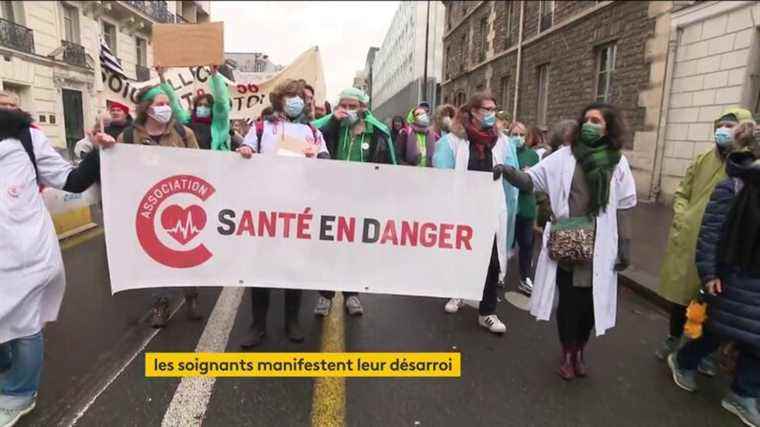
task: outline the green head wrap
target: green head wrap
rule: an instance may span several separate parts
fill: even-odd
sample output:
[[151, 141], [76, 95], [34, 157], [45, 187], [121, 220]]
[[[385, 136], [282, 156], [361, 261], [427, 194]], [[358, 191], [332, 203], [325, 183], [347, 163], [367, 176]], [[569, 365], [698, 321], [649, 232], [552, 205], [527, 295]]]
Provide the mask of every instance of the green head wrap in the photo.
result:
[[147, 101], [152, 102], [157, 95], [162, 94], [166, 94], [160, 85], [154, 87], [144, 94], [140, 100], [140, 102], [142, 102]]
[[367, 105], [369, 102], [369, 97], [361, 90], [357, 88], [352, 87], [344, 90], [339, 94], [339, 99], [351, 99], [356, 100], [363, 104]]

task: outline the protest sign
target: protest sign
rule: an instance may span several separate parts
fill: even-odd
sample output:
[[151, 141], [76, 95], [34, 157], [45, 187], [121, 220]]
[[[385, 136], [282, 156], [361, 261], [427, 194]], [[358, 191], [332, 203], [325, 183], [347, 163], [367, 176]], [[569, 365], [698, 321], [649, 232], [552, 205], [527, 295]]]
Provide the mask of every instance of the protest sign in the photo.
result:
[[[230, 119], [239, 119], [258, 118], [262, 110], [270, 105], [269, 94], [277, 85], [287, 79], [304, 79], [315, 88], [315, 99], [319, 102], [324, 99], [326, 90], [319, 50], [315, 47], [303, 53], [292, 63], [271, 79], [261, 82], [244, 81], [228, 83], [231, 99]], [[181, 68], [170, 68], [165, 73], [166, 80], [180, 99], [183, 107], [189, 110], [192, 108], [192, 100], [195, 96], [209, 91], [208, 82], [211, 71], [207, 65]], [[137, 102], [137, 93], [142, 87], [157, 85], [161, 82], [158, 78], [145, 82], [136, 82], [125, 78], [103, 67], [102, 74], [105, 99], [122, 103], [134, 107]]]
[[214, 22], [199, 24], [154, 24], [152, 41], [154, 52], [154, 65], [164, 67], [180, 67], [204, 65], [220, 65], [224, 63], [223, 22]]
[[493, 182], [491, 174], [262, 155], [247, 159], [232, 153], [119, 144], [101, 153], [104, 217], [112, 291], [169, 286], [242, 286], [354, 291], [375, 293], [480, 299], [497, 226], [500, 182]]

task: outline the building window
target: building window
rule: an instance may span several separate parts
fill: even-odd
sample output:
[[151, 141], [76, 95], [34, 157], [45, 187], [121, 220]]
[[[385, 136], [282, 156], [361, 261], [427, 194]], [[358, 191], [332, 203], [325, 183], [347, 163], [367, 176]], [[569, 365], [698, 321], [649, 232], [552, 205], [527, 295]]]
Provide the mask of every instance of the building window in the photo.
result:
[[615, 70], [616, 54], [616, 43], [612, 43], [600, 47], [597, 52], [597, 68], [596, 101], [609, 102], [612, 94], [612, 82]]
[[103, 21], [102, 24], [102, 32], [104, 40], [113, 55], [117, 57], [117, 33], [116, 28], [113, 24]]
[[487, 47], [488, 22], [488, 17], [486, 16], [480, 19], [480, 49], [478, 58], [478, 62], [482, 62], [486, 59]]
[[450, 71], [451, 51], [451, 47], [449, 44], [446, 49], [446, 58], [444, 62], [445, 66], [445, 75], [446, 79], [450, 79]]
[[503, 110], [507, 110], [509, 103], [509, 80], [510, 80], [509, 76], [504, 76], [500, 79], [501, 91], [501, 102]]
[[145, 39], [138, 37], [136, 39], [136, 60], [138, 65], [145, 67], [147, 67], [147, 43]]
[[554, 1], [540, 1], [539, 8], [539, 33], [547, 30], [552, 26], [554, 6]]
[[2, 1], [2, 18], [8, 21], [16, 23], [16, 19], [13, 2], [9, 1]]
[[66, 4], [62, 4], [63, 8], [64, 30], [64, 36], [65, 40], [78, 45], [80, 41], [79, 20], [79, 16], [78, 9]]
[[513, 6], [514, 2], [510, 1], [507, 1], [505, 6], [506, 10], [506, 22], [505, 35], [506, 33], [505, 42], [505, 48], [511, 47], [513, 43], [512, 38], [512, 27], [513, 15], [514, 11]]
[[465, 52], [468, 50], [467, 47], [467, 41], [466, 34], [461, 35], [461, 42], [460, 46], [462, 54], [460, 56], [459, 73], [464, 72], [465, 68], [466, 58]]
[[476, 85], [476, 91], [480, 92], [484, 90], [485, 89], [485, 85], [483, 83]]
[[466, 100], [466, 96], [464, 92], [461, 91], [456, 95], [455, 100], [455, 105], [458, 107], [460, 107], [465, 104]]
[[461, 3], [462, 7], [462, 16], [465, 16], [467, 14], [468, 6], [466, 2], [463, 2]]
[[537, 125], [546, 125], [547, 119], [548, 98], [549, 84], [549, 64], [545, 64], [538, 67], [537, 72]]
[[264, 71], [264, 64], [257, 62], [255, 65], [255, 72], [257, 72], [259, 73]]
[[447, 29], [451, 29], [452, 25], [452, 21], [453, 9], [449, 8], [446, 15], [447, 21]]

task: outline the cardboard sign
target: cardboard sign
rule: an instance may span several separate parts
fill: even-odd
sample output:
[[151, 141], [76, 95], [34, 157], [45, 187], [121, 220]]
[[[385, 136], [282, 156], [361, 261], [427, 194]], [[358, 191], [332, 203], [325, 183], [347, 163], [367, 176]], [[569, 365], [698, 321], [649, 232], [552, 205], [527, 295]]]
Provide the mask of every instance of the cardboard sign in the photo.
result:
[[220, 65], [224, 63], [223, 22], [218, 22], [199, 24], [154, 24], [153, 31], [154, 62], [156, 66], [169, 67], [184, 67], [202, 65]]

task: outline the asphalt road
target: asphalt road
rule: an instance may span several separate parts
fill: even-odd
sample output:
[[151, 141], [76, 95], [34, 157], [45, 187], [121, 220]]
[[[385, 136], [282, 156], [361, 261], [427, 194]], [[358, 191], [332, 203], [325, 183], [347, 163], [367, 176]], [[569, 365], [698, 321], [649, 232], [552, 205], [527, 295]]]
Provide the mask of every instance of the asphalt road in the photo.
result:
[[[205, 426], [312, 426], [314, 407], [336, 411], [348, 426], [740, 426], [739, 422], [720, 408], [720, 400], [727, 387], [727, 378], [701, 379], [702, 391], [692, 395], [673, 386], [667, 367], [652, 355], [667, 328], [666, 318], [658, 309], [626, 289], [621, 289], [617, 328], [591, 343], [587, 354], [592, 376], [566, 384], [554, 373], [560, 356], [554, 323], [537, 322], [525, 312], [506, 301], [499, 304], [499, 314], [509, 330], [500, 338], [478, 328], [476, 310], [467, 306], [454, 316], [443, 313], [444, 299], [363, 295], [366, 314], [358, 318], [345, 317], [338, 334], [312, 315], [315, 293], [305, 294], [301, 317], [307, 340], [301, 345], [286, 341], [283, 330], [282, 292], [274, 292], [266, 344], [256, 351], [319, 351], [327, 333], [339, 338], [346, 351], [460, 351], [462, 355], [462, 377], [455, 379], [348, 379], [335, 386], [333, 395], [315, 392], [315, 379], [217, 379], [206, 399], [193, 403], [202, 410], [197, 421]], [[146, 379], [144, 375], [144, 352], [194, 351], [203, 334], [220, 334], [205, 321], [187, 321], [177, 299], [172, 308], [177, 310], [168, 327], [158, 333], [145, 324], [151, 299], [150, 291], [136, 291], [110, 295], [103, 237], [96, 232], [65, 245], [64, 256], [67, 269], [68, 286], [61, 317], [45, 331], [45, 368], [37, 409], [18, 425], [27, 426], [77, 425], [82, 426], [154, 426], [171, 424], [167, 411], [179, 389], [180, 379]], [[247, 292], [232, 309], [217, 308], [214, 315], [235, 319], [230, 332], [223, 335], [227, 351], [240, 351], [239, 344], [251, 323], [250, 300]], [[218, 287], [201, 290], [201, 309], [208, 319], [220, 299]]]

